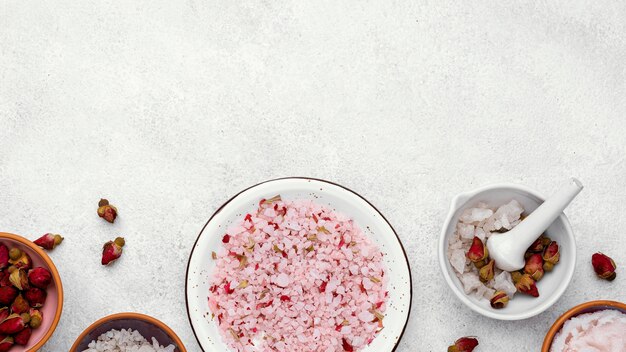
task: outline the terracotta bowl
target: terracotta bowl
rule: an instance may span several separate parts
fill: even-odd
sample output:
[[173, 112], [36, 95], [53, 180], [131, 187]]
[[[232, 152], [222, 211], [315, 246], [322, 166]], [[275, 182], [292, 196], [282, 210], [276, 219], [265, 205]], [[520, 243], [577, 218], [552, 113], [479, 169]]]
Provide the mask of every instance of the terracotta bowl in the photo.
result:
[[626, 314], [626, 304], [620, 302], [605, 300], [597, 300], [588, 302], [575, 306], [566, 312], [554, 322], [545, 337], [542, 347], [542, 352], [549, 352], [551, 346], [556, 334], [560, 331], [565, 322], [571, 318], [582, 314], [595, 312], [602, 310], [611, 309], [620, 311]]
[[175, 352], [185, 352], [187, 351], [179, 337], [175, 334], [173, 330], [159, 320], [149, 316], [137, 313], [119, 313], [104, 317], [90, 325], [77, 339], [71, 348], [69, 352], [81, 352], [87, 349], [90, 342], [97, 339], [102, 334], [112, 329], [120, 330], [121, 329], [131, 329], [136, 330], [150, 342], [153, 336], [161, 346], [167, 346], [171, 344], [175, 345]]
[[0, 243], [5, 244], [8, 248], [16, 247], [28, 254], [33, 262], [33, 267], [43, 267], [47, 269], [51, 272], [53, 280], [47, 290], [47, 297], [44, 306], [39, 310], [42, 312], [43, 320], [42, 324], [38, 329], [33, 329], [31, 337], [27, 346], [15, 346], [10, 350], [13, 352], [36, 351], [42, 347], [51, 337], [57, 326], [61, 316], [63, 305], [63, 289], [61, 279], [58, 271], [54, 264], [46, 252], [29, 240], [18, 235], [8, 233], [0, 232]]

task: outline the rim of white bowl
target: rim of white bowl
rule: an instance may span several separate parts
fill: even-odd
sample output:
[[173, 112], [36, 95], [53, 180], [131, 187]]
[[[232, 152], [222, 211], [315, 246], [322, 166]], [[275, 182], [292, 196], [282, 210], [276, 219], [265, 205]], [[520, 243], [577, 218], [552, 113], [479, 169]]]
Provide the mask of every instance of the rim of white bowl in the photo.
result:
[[459, 289], [453, 281], [447, 266], [448, 260], [446, 254], [446, 236], [447, 230], [456, 212], [465, 205], [472, 198], [483, 192], [501, 188], [504, 189], [511, 189], [523, 192], [535, 197], [544, 202], [546, 198], [541, 193], [529, 187], [520, 184], [510, 183], [497, 183], [483, 186], [468, 192], [464, 192], [457, 195], [451, 200], [450, 208], [442, 227], [439, 240], [439, 248], [438, 252], [439, 262], [445, 280], [456, 296], [467, 306], [474, 311], [484, 316], [499, 320], [523, 320], [537, 315], [543, 312], [552, 306], [563, 294], [568, 287], [572, 279], [576, 263], [576, 243], [570, 223], [566, 215], [563, 212], [559, 217], [563, 222], [566, 234], [572, 245], [571, 246], [573, 254], [573, 264], [568, 269], [562, 284], [558, 287], [553, 295], [548, 298], [539, 306], [524, 313], [516, 314], [506, 313], [503, 311], [489, 310], [481, 307], [472, 302], [466, 294]]

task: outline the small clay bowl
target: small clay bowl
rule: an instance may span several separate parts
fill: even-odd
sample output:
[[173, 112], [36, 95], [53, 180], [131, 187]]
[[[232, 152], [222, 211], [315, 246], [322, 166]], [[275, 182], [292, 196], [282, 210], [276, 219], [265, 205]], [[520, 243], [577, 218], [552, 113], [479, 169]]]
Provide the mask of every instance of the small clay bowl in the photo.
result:
[[32, 334], [26, 346], [19, 346], [15, 345], [11, 350], [13, 352], [34, 352], [38, 350], [49, 340], [56, 328], [60, 320], [63, 306], [63, 289], [61, 279], [58, 271], [54, 264], [46, 252], [31, 241], [18, 235], [8, 233], [0, 232], [0, 242], [10, 248], [16, 247], [29, 255], [32, 261], [33, 267], [43, 267], [49, 270], [52, 275], [52, 282], [46, 290], [47, 296], [44, 306], [39, 309], [42, 313], [43, 318], [42, 325], [38, 328], [32, 330]]
[[549, 330], [544, 339], [541, 351], [544, 352], [549, 352], [551, 346], [556, 334], [560, 331], [565, 322], [571, 318], [582, 314], [611, 309], [620, 311], [626, 314], [626, 304], [620, 302], [605, 300], [596, 300], [577, 305], [566, 312], [555, 321]]
[[162, 322], [152, 317], [143, 314], [135, 313], [119, 313], [104, 317], [95, 322], [82, 332], [71, 348], [69, 352], [81, 352], [87, 349], [90, 342], [97, 339], [100, 335], [114, 329], [118, 330], [125, 329], [129, 329], [136, 330], [151, 343], [153, 337], [157, 340], [159, 344], [166, 347], [172, 344], [175, 346], [175, 352], [188, 352], [179, 338], [174, 331]]

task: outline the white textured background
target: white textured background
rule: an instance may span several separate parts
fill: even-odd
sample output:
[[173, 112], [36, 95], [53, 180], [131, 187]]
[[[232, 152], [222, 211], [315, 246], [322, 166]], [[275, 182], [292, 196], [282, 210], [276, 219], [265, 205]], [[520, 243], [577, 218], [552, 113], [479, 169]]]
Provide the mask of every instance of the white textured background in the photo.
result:
[[[625, 2], [569, 1], [505, 2], [402, 1], [266, 1], [257, 3], [230, 1], [66, 1], [44, 2], [8, 0], [0, 3], [0, 230], [36, 238], [45, 232], [61, 232], [67, 239], [52, 255], [62, 274], [66, 297], [61, 325], [43, 351], [67, 351], [79, 333], [94, 320], [117, 311], [138, 311], [160, 318], [179, 334], [191, 351], [199, 351], [186, 317], [183, 283], [188, 254], [199, 231], [214, 210], [242, 188], [270, 178], [295, 175], [325, 178], [350, 187], [372, 201], [395, 226], [409, 254], [415, 280], [412, 318], [398, 352], [444, 351], [448, 343], [463, 335], [478, 335], [482, 351], [537, 351], [551, 322], [569, 307], [585, 301], [603, 298], [626, 301], [626, 20]], [[579, 241], [577, 274], [563, 298], [547, 312], [523, 322], [499, 322], [474, 314], [454, 297], [441, 278], [434, 248], [451, 196], [485, 183], [507, 181], [524, 183], [549, 195], [570, 175], [578, 176], [587, 187], [567, 211]], [[621, 270], [613, 284], [595, 279], [589, 257], [599, 249], [614, 257]], [[128, 238], [124, 256], [115, 266], [100, 267], [101, 244], [121, 234]], [[108, 197], [120, 210], [119, 220], [112, 226], [95, 216], [99, 197]]]

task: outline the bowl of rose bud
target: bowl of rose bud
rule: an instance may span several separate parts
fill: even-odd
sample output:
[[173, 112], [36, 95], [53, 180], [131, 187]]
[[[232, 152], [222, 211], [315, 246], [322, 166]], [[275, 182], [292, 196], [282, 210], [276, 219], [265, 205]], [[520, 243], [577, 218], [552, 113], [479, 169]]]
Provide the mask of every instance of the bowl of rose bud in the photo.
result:
[[60, 276], [53, 262], [40, 246], [51, 249], [63, 239], [58, 235], [46, 234], [34, 243], [29, 240], [17, 235], [0, 232], [0, 352], [9, 351], [13, 352], [36, 351], [46, 343], [53, 333], [60, 319], [63, 305], [63, 290]]
[[509, 231], [542, 204], [545, 199], [539, 192], [524, 186], [513, 184], [496, 184], [458, 195], [453, 199], [449, 213], [442, 229], [439, 245], [439, 262], [445, 279], [457, 297], [471, 309], [485, 316], [502, 320], [520, 320], [534, 316], [544, 311], [555, 303], [565, 291], [573, 276], [576, 258], [575, 238], [567, 217], [562, 213], [543, 234], [537, 234], [537, 240], [526, 250], [524, 268], [511, 272], [500, 270], [490, 256], [486, 245], [489, 238]]

